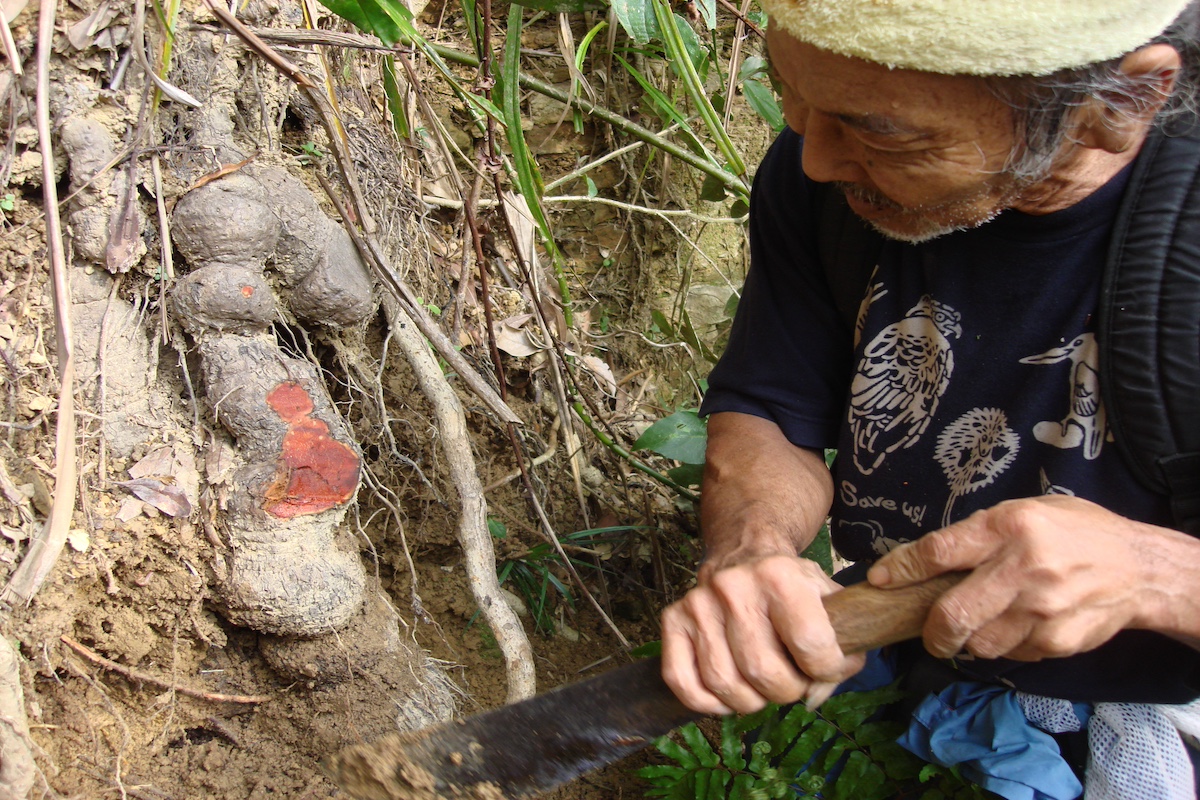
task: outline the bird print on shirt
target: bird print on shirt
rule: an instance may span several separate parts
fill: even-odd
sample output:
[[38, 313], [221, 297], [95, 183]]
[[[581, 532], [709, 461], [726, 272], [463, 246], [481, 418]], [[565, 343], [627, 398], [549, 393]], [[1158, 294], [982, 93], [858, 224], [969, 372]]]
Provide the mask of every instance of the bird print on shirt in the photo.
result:
[[863, 475], [869, 475], [882, 464], [888, 454], [915, 444], [926, 430], [948, 385], [954, 366], [951, 340], [962, 336], [960, 313], [925, 294], [903, 319], [884, 327], [866, 346], [851, 385], [848, 416], [854, 463]]
[[1065, 346], [1052, 348], [1040, 354], [1020, 359], [1020, 364], [1053, 365], [1066, 361], [1071, 364], [1067, 377], [1069, 395], [1066, 415], [1060, 420], [1043, 421], [1034, 426], [1034, 436], [1038, 441], [1063, 449], [1081, 447], [1084, 458], [1090, 460], [1098, 459], [1108, 432], [1106, 413], [1101, 400], [1099, 374], [1099, 348], [1094, 333], [1083, 333]]

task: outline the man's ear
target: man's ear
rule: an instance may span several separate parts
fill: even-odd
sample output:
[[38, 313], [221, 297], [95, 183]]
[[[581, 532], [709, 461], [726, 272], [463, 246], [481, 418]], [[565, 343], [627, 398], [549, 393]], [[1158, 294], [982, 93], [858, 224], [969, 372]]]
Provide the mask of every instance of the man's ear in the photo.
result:
[[1181, 59], [1177, 50], [1170, 45], [1160, 43], [1145, 46], [1125, 56], [1118, 67], [1127, 79], [1128, 92], [1104, 98], [1090, 98], [1075, 111], [1073, 139], [1083, 146], [1115, 153], [1125, 152], [1141, 142], [1154, 118], [1170, 96], [1181, 66]]

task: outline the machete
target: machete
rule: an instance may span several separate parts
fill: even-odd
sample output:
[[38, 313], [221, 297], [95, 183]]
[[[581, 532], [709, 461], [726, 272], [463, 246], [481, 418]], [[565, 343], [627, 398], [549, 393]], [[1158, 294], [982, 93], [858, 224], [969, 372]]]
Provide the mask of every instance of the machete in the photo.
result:
[[[324, 766], [334, 780], [352, 797], [361, 800], [500, 800], [525, 797], [547, 791], [594, 769], [623, 758], [679, 726], [703, 717], [680, 703], [660, 678], [661, 662], [656, 658], [636, 662], [504, 707], [410, 733], [389, 734], [372, 743], [350, 746], [326, 760]], [[863, 582], [825, 597], [823, 601], [844, 652], [855, 653], [920, 636], [929, 608], [944, 591], [959, 582], [965, 573], [953, 573], [910, 587], [883, 591]]]

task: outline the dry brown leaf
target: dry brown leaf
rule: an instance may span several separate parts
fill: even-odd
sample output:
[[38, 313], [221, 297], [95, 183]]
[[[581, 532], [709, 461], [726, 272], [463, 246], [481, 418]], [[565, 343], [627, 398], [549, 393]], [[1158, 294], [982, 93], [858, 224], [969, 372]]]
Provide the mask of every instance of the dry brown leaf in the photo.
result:
[[140, 217], [137, 206], [137, 189], [133, 167], [128, 172], [128, 187], [114, 211], [109, 224], [109, 240], [106, 250], [106, 266], [109, 272], [115, 274], [123, 274], [129, 271], [138, 261], [146, 249], [140, 234]]
[[533, 340], [525, 326], [533, 319], [533, 314], [523, 314], [508, 318], [496, 324], [495, 329], [497, 347], [510, 355], [519, 358], [527, 358], [542, 349]]
[[191, 514], [192, 507], [184, 491], [180, 487], [168, 484], [154, 478], [140, 478], [117, 484], [147, 504], [172, 517], [185, 517]]
[[617, 383], [611, 369], [607, 363], [595, 356], [589, 355], [579, 358], [580, 363], [597, 381], [608, 396], [615, 396], [617, 391]]
[[174, 476], [177, 466], [173, 450], [170, 446], [163, 446], [152, 451], [127, 470], [131, 478], [137, 479], [156, 476]]
[[80, 51], [92, 46], [95, 41], [95, 37], [117, 18], [121, 12], [121, 5], [104, 0], [94, 12], [68, 29], [68, 38], [73, 47]]

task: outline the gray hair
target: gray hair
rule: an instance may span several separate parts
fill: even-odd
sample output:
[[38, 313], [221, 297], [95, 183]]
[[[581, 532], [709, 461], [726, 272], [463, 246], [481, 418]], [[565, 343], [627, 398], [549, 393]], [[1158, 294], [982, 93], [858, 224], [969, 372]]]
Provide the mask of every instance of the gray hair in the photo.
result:
[[[1069, 134], [1068, 120], [1072, 111], [1090, 99], [1100, 99], [1116, 114], [1130, 114], [1156, 100], [1157, 87], [1151, 79], [1131, 77], [1119, 69], [1123, 56], [1110, 60], [1040, 76], [997, 77], [985, 79], [991, 91], [1012, 107], [1016, 137], [1005, 171], [1023, 181], [1036, 182], [1047, 175], [1059, 150]], [[1200, 109], [1200, 0], [1194, 0], [1165, 31], [1149, 43], [1167, 43], [1179, 52], [1182, 64], [1173, 91], [1155, 120], [1155, 125], [1169, 130], [1194, 124]]]

